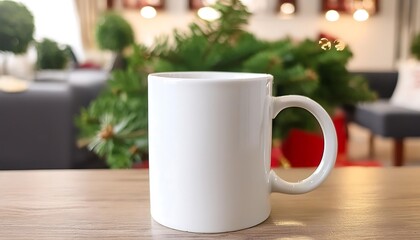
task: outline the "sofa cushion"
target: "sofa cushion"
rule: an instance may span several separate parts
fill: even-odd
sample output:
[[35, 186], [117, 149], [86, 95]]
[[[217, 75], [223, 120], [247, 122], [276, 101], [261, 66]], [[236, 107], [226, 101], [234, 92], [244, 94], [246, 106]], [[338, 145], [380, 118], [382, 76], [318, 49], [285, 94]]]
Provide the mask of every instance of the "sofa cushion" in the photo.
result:
[[[387, 100], [379, 100], [372, 103], [359, 104], [355, 110], [354, 121], [363, 126], [370, 129], [374, 133], [386, 137], [402, 138], [405, 137], [420, 137], [420, 111], [416, 111], [393, 105]], [[412, 127], [417, 126], [419, 127]]]
[[398, 82], [394, 92], [390, 100], [391, 103], [395, 105], [415, 110], [420, 111], [420, 63], [415, 61], [408, 61], [400, 64], [399, 69], [399, 73]]

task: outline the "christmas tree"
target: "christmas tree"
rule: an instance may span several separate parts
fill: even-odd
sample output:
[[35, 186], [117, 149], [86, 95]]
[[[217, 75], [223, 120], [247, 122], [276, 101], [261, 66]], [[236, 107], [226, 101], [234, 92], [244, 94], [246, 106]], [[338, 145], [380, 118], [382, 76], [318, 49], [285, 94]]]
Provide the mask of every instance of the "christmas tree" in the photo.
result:
[[[76, 121], [81, 133], [80, 145], [85, 145], [107, 161], [108, 165], [113, 168], [129, 168], [133, 162], [140, 161], [147, 155], [147, 76], [150, 72], [175, 71], [230, 71], [268, 73], [274, 76], [274, 90], [276, 95], [293, 94], [305, 95], [317, 101], [331, 113], [339, 106], [374, 99], [374, 95], [369, 89], [364, 79], [352, 76], [345, 67], [352, 55], [348, 47], [342, 51], [331, 50], [325, 51], [314, 41], [308, 39], [297, 43], [288, 38], [277, 41], [265, 41], [244, 30], [250, 14], [240, 0], [220, 0], [213, 7], [221, 14], [219, 19], [212, 21], [198, 20], [190, 25], [188, 30], [183, 32], [175, 30], [172, 35], [158, 39], [151, 49], [141, 45], [132, 46], [133, 50], [128, 60], [129, 64], [126, 69], [114, 71], [106, 89], [88, 108], [83, 110]], [[284, 137], [290, 129], [294, 127], [312, 130], [316, 129], [316, 122], [307, 112], [297, 109], [284, 110], [280, 118], [276, 118], [273, 125], [274, 137]]]

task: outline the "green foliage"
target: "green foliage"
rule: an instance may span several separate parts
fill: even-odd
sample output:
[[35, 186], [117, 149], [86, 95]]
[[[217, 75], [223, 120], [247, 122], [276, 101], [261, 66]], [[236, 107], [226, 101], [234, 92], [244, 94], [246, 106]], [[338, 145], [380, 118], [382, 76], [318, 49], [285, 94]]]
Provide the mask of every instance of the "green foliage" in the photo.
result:
[[416, 59], [420, 61], [420, 33], [416, 35], [413, 39], [411, 45], [411, 52], [416, 58]]
[[43, 39], [42, 41], [36, 44], [37, 56], [37, 60], [36, 65], [38, 69], [61, 69], [65, 68], [70, 56], [68, 51], [65, 47], [64, 49], [59, 47], [58, 43], [50, 39]]
[[[128, 70], [115, 72], [106, 91], [85, 110], [79, 118], [79, 126], [84, 134], [90, 141], [90, 148], [105, 158], [112, 168], [129, 167], [131, 162], [139, 159], [138, 155], [133, 154], [132, 148], [147, 151], [147, 94], [146, 77], [149, 72], [174, 71], [231, 71], [265, 73], [271, 74], [275, 77], [273, 89], [276, 95], [295, 94], [305, 95], [317, 101], [331, 113], [338, 106], [369, 100], [375, 97], [369, 90], [363, 78], [351, 76], [345, 67], [352, 55], [348, 48], [343, 51], [323, 51], [314, 40], [306, 40], [296, 43], [289, 39], [271, 42], [258, 39], [252, 34], [243, 30], [250, 14], [240, 0], [221, 0], [214, 7], [221, 12], [221, 18], [212, 22], [201, 20], [190, 25], [188, 31], [183, 32], [175, 30], [172, 38], [168, 37], [158, 39], [157, 44], [150, 50], [143, 46], [137, 46], [132, 53]], [[288, 109], [281, 113], [281, 117], [274, 120], [273, 130], [275, 136], [283, 136], [293, 127], [315, 130], [317, 124], [308, 112], [300, 109]]]
[[[117, 70], [113, 72], [106, 88], [96, 100], [92, 102], [88, 108], [83, 110], [76, 120], [76, 124], [80, 130], [81, 134], [79, 144], [84, 145], [88, 144], [88, 148], [96, 153], [100, 156], [106, 159], [108, 165], [113, 168], [130, 168], [133, 162], [141, 161], [143, 155], [147, 150], [147, 128], [148, 124], [147, 97], [147, 76], [145, 72], [145, 58], [139, 58], [137, 57], [130, 61], [130, 66], [124, 70]], [[141, 56], [146, 53], [144, 48], [134, 47], [136, 56]]]
[[112, 12], [109, 12], [101, 16], [97, 24], [96, 29], [95, 37], [98, 44], [101, 49], [105, 49], [110, 50], [116, 52], [121, 52], [125, 48], [130, 45], [134, 42], [134, 34], [132, 29], [129, 23], [122, 17], [116, 13]]
[[12, 52], [17, 54], [26, 52], [27, 48], [29, 44], [33, 39], [34, 29], [34, 20], [32, 15], [29, 11], [23, 4], [12, 1], [0, 1], [0, 51]]
[[[345, 104], [354, 104], [361, 101], [371, 100], [375, 98], [375, 94], [369, 90], [366, 82], [361, 77], [353, 76], [346, 70], [346, 65], [352, 55], [351, 51], [347, 48], [343, 51], [334, 51], [336, 50], [325, 51], [320, 48], [317, 42], [308, 39], [298, 43], [294, 43], [289, 39], [271, 43], [264, 51], [261, 51], [246, 61], [244, 71], [271, 73], [274, 77], [274, 89], [275, 95], [297, 94], [307, 96], [318, 102], [328, 111], [332, 114], [335, 109]], [[308, 130], [316, 130], [318, 125], [314, 118], [307, 111], [292, 108], [282, 112], [280, 117], [274, 119], [273, 129], [275, 137], [284, 137], [292, 127]]]
[[[152, 53], [156, 57], [154, 66], [156, 71], [178, 71], [185, 70], [189, 71], [200, 70], [217, 70], [221, 68], [227, 67], [226, 64], [234, 64], [260, 48], [250, 45], [256, 41], [250, 41], [237, 44], [245, 33], [242, 28], [245, 25], [250, 14], [242, 3], [237, 0], [226, 0], [224, 1], [218, 1], [213, 7], [221, 13], [221, 17], [215, 21], [198, 20], [198, 22], [190, 24], [189, 31], [181, 32], [175, 29], [173, 39], [174, 43], [171, 43], [172, 38], [168, 37], [159, 39]], [[240, 51], [234, 51], [230, 48], [237, 48], [240, 47], [251, 47], [244, 52]], [[247, 34], [248, 39], [254, 39], [253, 35]]]

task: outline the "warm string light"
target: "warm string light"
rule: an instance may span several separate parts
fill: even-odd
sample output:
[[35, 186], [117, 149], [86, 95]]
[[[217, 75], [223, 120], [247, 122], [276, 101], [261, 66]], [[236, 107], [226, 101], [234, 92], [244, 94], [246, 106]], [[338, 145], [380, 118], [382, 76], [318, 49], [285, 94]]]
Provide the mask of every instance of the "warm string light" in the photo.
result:
[[279, 0], [278, 13], [279, 17], [286, 19], [293, 18], [295, 15], [297, 11], [296, 1], [294, 0]]
[[[208, 6], [214, 4], [215, 0], [204, 0], [203, 2], [204, 6], [197, 11], [198, 16], [203, 19], [209, 21], [214, 21], [220, 17], [220, 13], [216, 10]], [[295, 5], [289, 2], [285, 2], [281, 4], [279, 9], [280, 15], [286, 16], [290, 16], [296, 13], [296, 9]], [[369, 13], [364, 7], [366, 6], [363, 4], [357, 6], [362, 7], [353, 12], [353, 18], [357, 21], [366, 21], [369, 17]], [[327, 21], [334, 22], [340, 20], [340, 13], [336, 10], [332, 9], [325, 12], [325, 17]], [[249, 4], [250, 3], [244, 0], [244, 4], [245, 3]]]
[[340, 17], [340, 14], [335, 10], [329, 10], [325, 13], [325, 17], [328, 21], [333, 22], [338, 21]]
[[146, 6], [142, 8], [141, 7], [140, 13], [142, 17], [147, 19], [151, 19], [155, 17], [156, 17], [157, 13], [156, 9], [154, 7], [150, 6]]
[[217, 10], [212, 7], [211, 6], [215, 4], [218, 1], [216, 0], [198, 0], [198, 6], [195, 6], [198, 8], [197, 13], [198, 17], [204, 20], [209, 21], [213, 21], [219, 19], [221, 15], [221, 13]]
[[203, 7], [199, 9], [198, 8], [197, 14], [201, 19], [209, 21], [213, 21], [219, 19], [221, 15], [221, 13], [215, 9], [211, 7]]
[[325, 12], [325, 17], [327, 21], [334, 22], [340, 20], [340, 13], [348, 14], [352, 14], [354, 20], [360, 22], [368, 20], [371, 14], [376, 12], [377, 8], [377, 4], [375, 0], [354, 0], [347, 2], [336, 0], [339, 1], [332, 5], [328, 5], [323, 8]]
[[295, 13], [295, 6], [291, 3], [286, 3], [288, 2], [284, 3], [280, 6], [280, 11], [281, 13], [286, 15], [290, 15]]
[[[209, 21], [213, 21], [220, 18], [220, 12], [210, 6], [216, 3], [216, 0], [200, 0], [197, 6], [200, 6], [197, 11], [197, 15], [202, 19]], [[279, 7], [279, 14], [284, 17], [288, 17], [293, 16], [296, 12], [296, 6], [294, 1], [287, 0], [286, 2], [280, 1], [282, 2]], [[265, 5], [255, 0], [240, 0], [248, 9], [251, 12], [255, 12], [262, 9]]]
[[365, 9], [357, 9], [353, 14], [353, 18], [357, 21], [362, 22], [360, 21], [365, 21], [369, 18], [369, 14], [367, 10]]
[[[198, 16], [203, 19], [209, 21], [213, 21], [220, 18], [220, 12], [209, 6], [215, 3], [215, 0], [203, 0], [204, 7], [201, 7], [197, 12]], [[363, 0], [358, 4], [358, 9], [354, 11], [353, 16], [354, 19], [359, 22], [366, 21], [370, 16], [369, 12], [365, 8]], [[289, 2], [285, 2], [280, 5], [280, 15], [289, 16], [293, 15], [296, 11], [295, 5]], [[156, 9], [151, 6], [145, 6], [140, 9], [140, 13], [143, 18], [150, 19], [156, 17], [157, 13]], [[326, 20], [332, 22], [338, 21], [340, 18], [340, 14], [338, 11], [331, 9], [326, 12], [325, 15]], [[248, 1], [242, 0], [246, 3]], [[368, 2], [372, 4], [372, 1]]]

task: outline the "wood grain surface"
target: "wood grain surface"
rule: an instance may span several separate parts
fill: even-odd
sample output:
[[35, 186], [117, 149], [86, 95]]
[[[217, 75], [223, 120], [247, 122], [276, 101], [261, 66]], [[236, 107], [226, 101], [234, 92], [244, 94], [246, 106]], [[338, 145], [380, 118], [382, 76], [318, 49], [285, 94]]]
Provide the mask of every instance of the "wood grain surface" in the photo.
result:
[[[331, 175], [323, 185], [313, 192], [303, 195], [271, 194], [272, 215], [263, 223], [255, 227], [235, 232], [219, 234], [197, 234], [178, 231], [166, 228], [153, 221], [150, 216], [149, 207], [148, 172], [144, 170], [53, 170], [31, 171], [0, 171], [0, 239], [279, 239], [420, 239], [420, 168], [344, 168], [334, 169]], [[296, 180], [311, 173], [311, 169], [277, 170], [281, 177]]]

